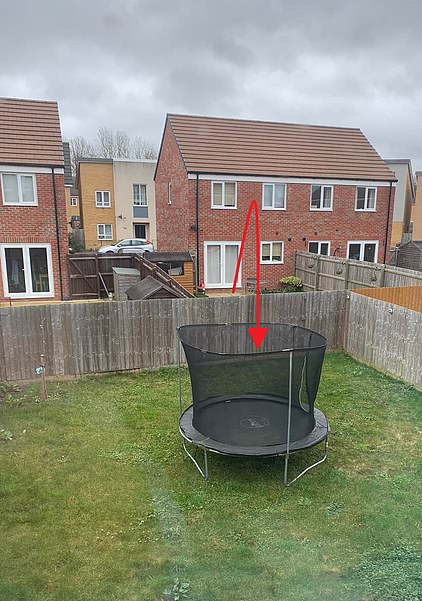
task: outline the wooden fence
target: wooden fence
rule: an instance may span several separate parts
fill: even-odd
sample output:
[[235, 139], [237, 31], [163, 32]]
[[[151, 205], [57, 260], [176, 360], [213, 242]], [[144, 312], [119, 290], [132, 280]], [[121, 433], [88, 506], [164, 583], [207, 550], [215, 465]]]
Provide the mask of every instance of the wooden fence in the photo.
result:
[[371, 298], [381, 300], [401, 306], [415, 311], [422, 312], [422, 285], [417, 286], [409, 286], [394, 288], [370, 288], [353, 290], [355, 292]]
[[351, 292], [349, 300], [348, 317], [346, 324], [344, 340], [344, 350], [353, 356], [379, 369], [390, 373], [422, 389], [422, 313]]
[[386, 265], [345, 259], [329, 256], [324, 256], [297, 251], [295, 258], [295, 275], [303, 280], [305, 290], [340, 290], [362, 288], [374, 288], [408, 286], [415, 286], [422, 285], [422, 272]]
[[[185, 298], [168, 300], [57, 304], [6, 308], [0, 310], [0, 358], [0, 380], [18, 381], [35, 378], [35, 368], [39, 366], [41, 353], [45, 354], [47, 363], [47, 376], [66, 376], [167, 366], [176, 364], [176, 328], [187, 323], [214, 323], [255, 322], [255, 295], [243, 297]], [[341, 348], [343, 341], [346, 299], [345, 292], [317, 292], [319, 293], [274, 294], [261, 296], [261, 311], [262, 321], [297, 324], [320, 332], [327, 337], [330, 349]]]
[[68, 267], [69, 273], [70, 295], [72, 299], [106, 298], [109, 292], [114, 292], [113, 273], [113, 267], [130, 268], [134, 267], [132, 255], [99, 255], [96, 253], [78, 253], [77, 255], [68, 255]]

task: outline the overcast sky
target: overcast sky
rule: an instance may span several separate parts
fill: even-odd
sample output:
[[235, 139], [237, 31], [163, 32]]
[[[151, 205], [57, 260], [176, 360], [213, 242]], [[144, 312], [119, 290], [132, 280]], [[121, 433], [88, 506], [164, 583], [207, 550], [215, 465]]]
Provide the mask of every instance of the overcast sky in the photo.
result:
[[50, 99], [59, 101], [63, 135], [94, 138], [99, 126], [125, 130], [131, 136], [144, 136], [158, 147], [166, 113], [170, 112], [359, 127], [384, 158], [411, 158], [415, 169], [422, 170], [422, 0], [225, 0], [180, 0], [176, 2], [155, 0], [1, 0], [2, 10], [0, 44], [0, 96]]

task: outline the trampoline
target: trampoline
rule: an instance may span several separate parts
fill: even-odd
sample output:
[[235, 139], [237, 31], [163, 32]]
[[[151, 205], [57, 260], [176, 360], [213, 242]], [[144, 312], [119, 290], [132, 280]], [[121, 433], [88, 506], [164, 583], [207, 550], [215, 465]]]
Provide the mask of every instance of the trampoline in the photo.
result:
[[[180, 409], [179, 426], [184, 450], [204, 478], [208, 480], [208, 451], [233, 456], [259, 457], [284, 456], [284, 484], [289, 485], [311, 469], [325, 461], [327, 456], [329, 426], [326, 416], [314, 407], [327, 341], [321, 334], [298, 326], [283, 324], [261, 324], [269, 329], [260, 349], [256, 348], [248, 332], [254, 324], [197, 324], [181, 326], [177, 331], [186, 357], [190, 375], [193, 403], [183, 409], [181, 378], [181, 349], [178, 343], [179, 387], [179, 401]], [[323, 458], [310, 465], [289, 482], [288, 476], [289, 454], [305, 450], [324, 442]], [[203, 467], [197, 459], [196, 452], [200, 448], [204, 454]], [[192, 443], [196, 449], [193, 455], [185, 442]]]

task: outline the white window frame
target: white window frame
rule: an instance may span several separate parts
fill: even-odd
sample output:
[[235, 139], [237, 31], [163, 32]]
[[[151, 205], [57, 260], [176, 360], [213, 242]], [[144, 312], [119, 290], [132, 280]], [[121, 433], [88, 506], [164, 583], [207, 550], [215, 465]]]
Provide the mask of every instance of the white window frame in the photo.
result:
[[75, 207], [78, 205], [78, 198], [76, 197], [71, 197], [70, 200], [70, 206]]
[[[103, 240], [113, 240], [113, 228], [112, 224], [108, 224], [100, 223], [102, 224], [97, 224], [97, 239], [102, 241]], [[111, 237], [105, 237], [105, 226], [110, 226]], [[100, 237], [100, 227], [103, 227], [104, 229], [104, 236], [102, 237]]]
[[[51, 249], [51, 244], [34, 243], [28, 244], [6, 243], [0, 245], [0, 255], [4, 295], [9, 298], [49, 298], [54, 297], [54, 282]], [[24, 267], [25, 275], [25, 287], [28, 292], [10, 293], [8, 287], [5, 248], [20, 248], [23, 252]], [[46, 248], [48, 274], [49, 292], [32, 292], [32, 283], [29, 250], [33, 248]]]
[[[133, 195], [133, 206], [146, 207], [148, 206], [147, 199], [147, 186], [146, 184], [138, 183], [134, 183], [132, 187]], [[145, 189], [145, 203], [138, 202], [140, 203], [138, 205], [135, 201], [135, 186], [139, 186], [137, 187], [143, 186]]]
[[[279, 183], [262, 183], [262, 210], [267, 210], [286, 211], [287, 185], [283, 181]], [[275, 197], [275, 186], [284, 186], [284, 207], [274, 207]], [[265, 187], [272, 186], [272, 206], [268, 207], [264, 206], [264, 201]]]
[[[232, 180], [226, 181], [215, 180], [211, 182], [211, 208], [214, 209], [233, 210], [237, 209], [237, 182]], [[224, 202], [225, 202], [225, 184], [234, 184], [235, 188], [235, 206], [225, 206]], [[222, 184], [222, 205], [214, 205], [214, 184]]]
[[[96, 190], [95, 193], [95, 204], [96, 208], [111, 208], [111, 195], [110, 191], [106, 190]], [[107, 193], [109, 198], [109, 204], [104, 204], [104, 193]], [[101, 203], [98, 203], [97, 194], [101, 194]]]
[[349, 253], [350, 245], [355, 244], [360, 244], [361, 246], [360, 254], [360, 258], [355, 260], [364, 261], [363, 257], [364, 255], [364, 245], [367, 244], [375, 244], [375, 254], [373, 263], [377, 263], [378, 261], [378, 257], [379, 241], [377, 240], [352, 240], [347, 242], [347, 260], [349, 257]]
[[[261, 241], [260, 252], [260, 263], [264, 265], [273, 264], [283, 264], [284, 262], [284, 241], [278, 240], [276, 241]], [[272, 259], [273, 253], [273, 244], [276, 243], [281, 243], [281, 259], [280, 261]], [[263, 244], [270, 244], [270, 253], [271, 259], [268, 261], [264, 261], [262, 257], [262, 248]]]
[[170, 182], [168, 182], [168, 196], [167, 200], [169, 206], [170, 205], [172, 204], [172, 183]]
[[[330, 256], [331, 250], [331, 243], [330, 241], [322, 240], [324, 241], [309, 240], [308, 243], [308, 252], [312, 252], [309, 249], [309, 245], [312, 244], [318, 244], [318, 252], [313, 254], [324, 256]], [[328, 246], [328, 255], [322, 255], [321, 252], [321, 244], [327, 244]]]
[[[310, 194], [310, 211], [332, 211], [333, 209], [334, 189], [334, 185], [329, 185], [316, 183], [311, 185]], [[321, 188], [320, 201], [320, 207], [312, 207], [312, 193], [313, 187], [317, 187], [317, 186]], [[324, 195], [324, 191], [327, 187], [331, 189], [331, 207], [322, 207]]]
[[[8, 206], [38, 206], [38, 198], [37, 193], [36, 178], [34, 174], [24, 172], [20, 173], [8, 172], [1, 172], [2, 197], [3, 205]], [[16, 202], [6, 201], [4, 189], [4, 184], [3, 177], [6, 175], [11, 175], [16, 176], [17, 180], [18, 190], [18, 194], [19, 198]], [[34, 197], [34, 201], [30, 202], [24, 202], [23, 200], [21, 178], [24, 177], [30, 177], [32, 178]]]
[[[360, 212], [376, 212], [377, 196], [377, 188], [374, 186], [357, 186], [356, 188], [355, 207], [355, 211]], [[362, 187], [365, 191], [365, 193], [364, 208], [360, 209], [357, 207], [358, 199], [358, 189], [362, 189]], [[368, 200], [369, 190], [371, 189], [375, 190], [374, 207], [372, 208], [368, 208]]]
[[[238, 246], [238, 257], [240, 250], [241, 242], [237, 241], [205, 241], [204, 244], [204, 274], [205, 284], [206, 288], [211, 289], [217, 289], [232, 288], [234, 282], [229, 282], [214, 284], [208, 284], [206, 278], [208, 265], [207, 264], [207, 246], [216, 246], [218, 245], [222, 248], [226, 246]], [[242, 263], [240, 266], [236, 288], [241, 288], [241, 281]], [[225, 253], [222, 252], [221, 273], [225, 273]]]

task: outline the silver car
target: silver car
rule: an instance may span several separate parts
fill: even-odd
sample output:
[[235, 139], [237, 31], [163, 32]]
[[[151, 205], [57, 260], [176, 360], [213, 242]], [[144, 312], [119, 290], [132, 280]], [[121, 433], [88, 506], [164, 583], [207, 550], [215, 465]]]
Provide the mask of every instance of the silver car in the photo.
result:
[[125, 239], [120, 241], [113, 245], [104, 246], [97, 250], [98, 254], [129, 254], [151, 252], [155, 249], [152, 244], [148, 239], [139, 239]]

